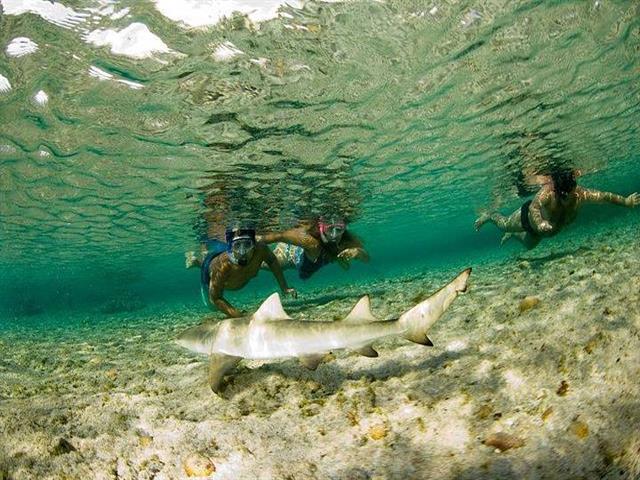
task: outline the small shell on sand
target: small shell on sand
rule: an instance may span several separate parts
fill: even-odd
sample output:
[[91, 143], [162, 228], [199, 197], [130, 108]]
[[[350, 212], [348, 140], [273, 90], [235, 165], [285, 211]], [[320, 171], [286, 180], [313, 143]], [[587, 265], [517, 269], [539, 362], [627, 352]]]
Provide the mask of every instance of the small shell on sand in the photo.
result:
[[216, 470], [215, 466], [210, 459], [199, 453], [190, 453], [183, 461], [183, 468], [188, 477], [199, 476], [209, 476]]
[[517, 448], [522, 447], [525, 443], [523, 439], [507, 433], [503, 432], [496, 432], [488, 435], [483, 442], [485, 445], [493, 447], [501, 451], [505, 451], [513, 448]]
[[144, 434], [139, 436], [138, 441], [139, 445], [142, 447], [147, 447], [152, 444], [153, 440], [153, 437], [149, 435]]
[[543, 421], [544, 422], [552, 415], [553, 411], [553, 407], [549, 407], [541, 414], [541, 418]]
[[69, 441], [63, 438], [60, 438], [55, 446], [51, 451], [51, 455], [56, 456], [66, 454], [77, 450]]
[[569, 389], [569, 384], [564, 380], [562, 380], [560, 385], [556, 391], [557, 396], [565, 396], [567, 393]]
[[569, 431], [579, 438], [581, 439], [586, 438], [589, 434], [589, 430], [588, 425], [584, 422], [575, 418], [569, 427]]
[[519, 310], [521, 314], [533, 308], [539, 304], [541, 300], [537, 297], [533, 296], [527, 296], [520, 302], [519, 306]]
[[384, 424], [377, 424], [370, 427], [368, 433], [369, 437], [374, 440], [379, 440], [387, 436], [388, 430], [387, 426]]
[[487, 418], [492, 415], [493, 411], [492, 407], [486, 404], [482, 404], [476, 411], [475, 414], [478, 419], [483, 420]]

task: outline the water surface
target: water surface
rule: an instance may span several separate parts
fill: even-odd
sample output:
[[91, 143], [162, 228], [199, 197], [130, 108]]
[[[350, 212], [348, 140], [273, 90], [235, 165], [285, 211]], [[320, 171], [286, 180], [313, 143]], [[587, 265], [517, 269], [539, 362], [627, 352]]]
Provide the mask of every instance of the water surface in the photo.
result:
[[[471, 225], [479, 209], [492, 207], [510, 211], [521, 204], [515, 184], [522, 171], [543, 171], [554, 165], [567, 165], [584, 170], [583, 184], [628, 194], [639, 188], [637, 168], [640, 118], [640, 17], [637, 2], [385, 2], [264, 2], [216, 6], [194, 0], [180, 2], [82, 1], [68, 2], [3, 0], [0, 21], [0, 194], [0, 287], [3, 311], [15, 315], [89, 307], [107, 309], [116, 297], [132, 307], [163, 301], [197, 302], [197, 274], [183, 270], [183, 251], [195, 248], [206, 216], [220, 229], [231, 220], [252, 219], [262, 229], [290, 227], [301, 218], [334, 211], [346, 215], [373, 255], [371, 266], [356, 265], [347, 276], [331, 268], [300, 288], [378, 277], [413, 268], [418, 264], [459, 266], [512, 255], [518, 247], [498, 248], [496, 231], [488, 227], [477, 235]], [[632, 222], [632, 213], [611, 207], [584, 211], [578, 229], [545, 244], [585, 234], [584, 228], [620, 215]], [[268, 278], [254, 288], [272, 289]]]

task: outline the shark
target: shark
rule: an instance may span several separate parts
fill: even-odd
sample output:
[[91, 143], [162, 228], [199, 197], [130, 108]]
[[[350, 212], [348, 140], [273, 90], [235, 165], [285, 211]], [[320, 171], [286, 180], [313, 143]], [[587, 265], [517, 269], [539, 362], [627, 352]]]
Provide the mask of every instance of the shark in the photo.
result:
[[449, 307], [459, 294], [466, 291], [471, 268], [467, 268], [442, 288], [398, 317], [386, 320], [379, 319], [372, 315], [369, 296], [365, 295], [359, 300], [344, 319], [333, 321], [294, 320], [284, 310], [277, 292], [269, 296], [252, 315], [239, 318], [229, 318], [221, 321], [204, 323], [190, 328], [183, 332], [176, 341], [179, 345], [197, 353], [209, 355], [208, 383], [215, 394], [221, 394], [223, 390], [223, 380], [238, 364], [242, 359], [259, 360], [278, 360], [297, 357], [303, 366], [315, 370], [328, 353], [340, 350], [351, 350], [367, 357], [377, 357], [378, 353], [371, 344], [389, 337], [401, 337], [412, 342], [427, 346], [434, 346], [426, 333]]

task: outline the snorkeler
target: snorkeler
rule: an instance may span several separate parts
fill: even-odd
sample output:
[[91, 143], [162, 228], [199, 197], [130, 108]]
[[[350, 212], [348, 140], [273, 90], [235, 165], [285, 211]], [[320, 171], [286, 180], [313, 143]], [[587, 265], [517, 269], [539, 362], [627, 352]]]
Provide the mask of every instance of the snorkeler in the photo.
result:
[[273, 243], [278, 242], [273, 252], [277, 258], [280, 266], [284, 269], [295, 268], [300, 278], [306, 280], [322, 267], [335, 261], [345, 270], [349, 268], [351, 259], [357, 259], [364, 262], [369, 262], [369, 255], [363, 247], [362, 242], [353, 234], [346, 230], [346, 222], [341, 218], [334, 217], [326, 219], [321, 218], [317, 221], [309, 221], [303, 222], [297, 227], [286, 231], [275, 233], [267, 233], [259, 237], [263, 243]]
[[240, 317], [244, 314], [234, 307], [222, 296], [225, 289], [238, 290], [244, 287], [250, 279], [256, 276], [261, 266], [264, 262], [272, 272], [284, 294], [297, 298], [297, 293], [295, 289], [289, 288], [279, 263], [275, 256], [264, 243], [256, 242], [255, 230], [251, 228], [235, 228], [226, 230], [226, 244], [222, 242], [210, 242], [209, 247], [211, 248], [201, 264], [201, 283], [203, 300], [208, 300], [208, 304], [216, 307], [229, 317]]
[[544, 183], [533, 199], [526, 202], [520, 208], [507, 217], [496, 212], [492, 213], [484, 213], [475, 221], [475, 227], [478, 231], [485, 223], [490, 222], [506, 233], [502, 239], [502, 243], [514, 236], [528, 248], [534, 248], [543, 237], [553, 236], [575, 220], [579, 208], [586, 203], [609, 203], [629, 207], [633, 207], [640, 204], [640, 196], [637, 192], [625, 197], [612, 193], [588, 189], [578, 186], [576, 180], [577, 172], [570, 170], [557, 170], [550, 175], [540, 176]]

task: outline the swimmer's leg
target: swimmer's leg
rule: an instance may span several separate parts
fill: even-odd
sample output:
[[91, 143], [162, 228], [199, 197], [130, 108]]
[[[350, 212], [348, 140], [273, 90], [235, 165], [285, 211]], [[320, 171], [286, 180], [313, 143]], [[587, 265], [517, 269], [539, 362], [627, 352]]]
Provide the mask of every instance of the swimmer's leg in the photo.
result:
[[[275, 248], [272, 251], [276, 258], [282, 270], [286, 270], [288, 269], [295, 268], [295, 264], [291, 260], [290, 256], [288, 255], [287, 248], [288, 245], [284, 243], [277, 243]], [[261, 265], [261, 269], [270, 270], [270, 269], [267, 263], [263, 261]]]
[[192, 268], [200, 268], [207, 254], [207, 247], [205, 243], [202, 243], [201, 246], [200, 257], [196, 256], [196, 252], [192, 251], [185, 252], [185, 268], [189, 269]]
[[195, 252], [191, 251], [187, 252], [185, 252], [185, 268], [189, 269], [192, 268], [200, 268], [202, 264], [202, 261], [196, 256]]
[[476, 220], [475, 225], [476, 230], [479, 230], [486, 222], [492, 223], [501, 230], [505, 232], [524, 232], [523, 228], [521, 224], [521, 211], [520, 208], [507, 217], [495, 212], [490, 214], [488, 213], [484, 213]]

